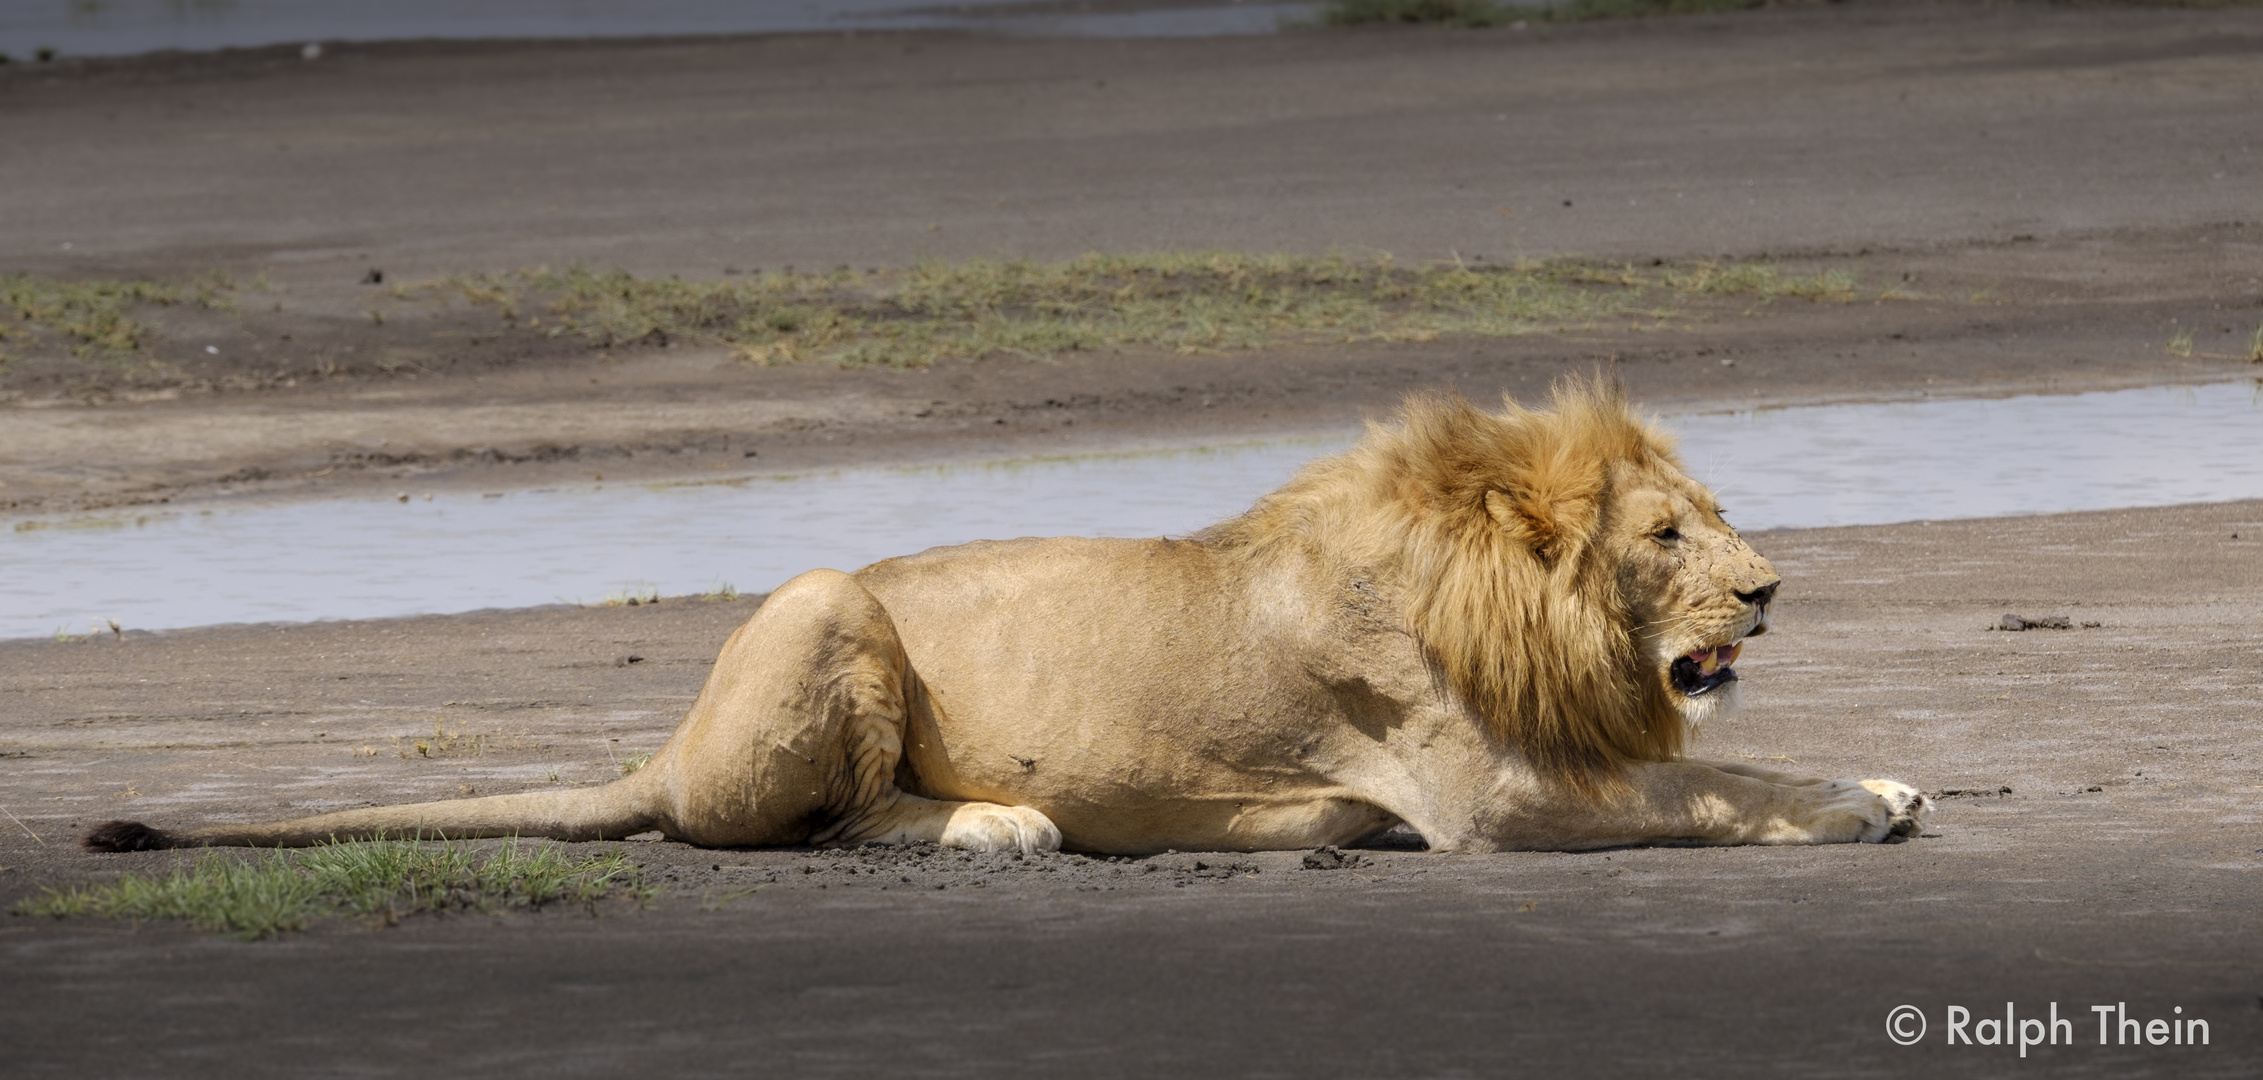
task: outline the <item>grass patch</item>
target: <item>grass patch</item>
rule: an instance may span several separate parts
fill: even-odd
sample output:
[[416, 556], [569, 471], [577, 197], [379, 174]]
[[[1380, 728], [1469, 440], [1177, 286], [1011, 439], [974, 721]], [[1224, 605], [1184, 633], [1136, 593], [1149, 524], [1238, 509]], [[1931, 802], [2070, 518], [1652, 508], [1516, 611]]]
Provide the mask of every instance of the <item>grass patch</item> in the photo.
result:
[[1424, 24], [1471, 28], [1482, 28], [1529, 23], [1553, 23], [1750, 10], [1770, 5], [1771, 0], [1566, 0], [1556, 4], [1523, 6], [1491, 0], [1333, 0], [1322, 8], [1320, 15], [1323, 25]]
[[1789, 297], [1818, 302], [1850, 303], [1856, 298], [1857, 281], [1849, 271], [1833, 270], [1813, 275], [1787, 275], [1774, 265], [1757, 263], [1721, 264], [1708, 262], [1664, 270], [1662, 278], [1667, 287], [1677, 292], [1695, 295], [1756, 297], [1766, 299]]
[[2237, 354], [2197, 351], [2195, 330], [2189, 329], [2179, 329], [2172, 337], [2165, 348], [2167, 352], [2182, 358], [2196, 358], [2263, 363], [2263, 325], [2258, 325], [2250, 334], [2243, 353]]
[[107, 884], [68, 890], [50, 889], [15, 906], [17, 915], [184, 921], [198, 928], [254, 940], [298, 930], [323, 917], [375, 916], [388, 924], [421, 912], [491, 912], [569, 902], [591, 907], [612, 894], [644, 901], [657, 893], [619, 850], [573, 860], [549, 845], [523, 849], [515, 838], [482, 854], [471, 843], [391, 840], [325, 845], [298, 852], [270, 851], [249, 861], [208, 853], [162, 877], [127, 874]]
[[[209, 308], [232, 307], [233, 283], [223, 275], [208, 275], [187, 286], [140, 280], [102, 280], [58, 281], [20, 273], [0, 274], [0, 345], [50, 335], [64, 342], [73, 357], [118, 360], [140, 350], [148, 329], [129, 314], [135, 306], [192, 303]], [[7, 352], [0, 352], [0, 365], [8, 361]]]
[[1197, 352], [1251, 349], [1292, 342], [1425, 341], [1444, 335], [1511, 336], [1637, 315], [1663, 320], [1680, 300], [1704, 295], [1851, 301], [1855, 282], [1842, 271], [1803, 278], [1764, 264], [1700, 264], [1652, 272], [1559, 260], [1474, 268], [1461, 262], [1408, 266], [1391, 260], [1207, 252], [1088, 256], [1064, 262], [997, 261], [929, 262], [895, 271], [771, 272], [740, 280], [703, 282], [576, 269], [459, 277], [419, 285], [423, 290], [497, 309], [505, 319], [554, 335], [575, 334], [601, 346], [686, 340], [725, 344], [747, 361], [768, 364], [815, 360], [848, 366], [923, 367], [942, 359], [1011, 354], [1031, 358], [1131, 346]]
[[[932, 261], [889, 270], [764, 273], [715, 281], [638, 277], [619, 271], [540, 269], [454, 277], [391, 287], [395, 301], [469, 305], [492, 310], [518, 331], [572, 337], [603, 347], [688, 341], [726, 345], [745, 361], [764, 364], [816, 361], [849, 366], [920, 368], [944, 359], [1001, 356], [1035, 358], [1132, 347], [1215, 353], [1293, 344], [1426, 341], [1445, 335], [1506, 336], [1592, 326], [1629, 317], [1662, 321], [1692, 313], [1689, 300], [1733, 296], [1842, 301], [1854, 299], [1854, 279], [1843, 271], [1803, 277], [1760, 263], [1617, 267], [1565, 259], [1486, 265], [1460, 261], [1404, 265], [1386, 256], [1365, 258], [1185, 252], [1138, 255], [1090, 255], [1058, 263], [1009, 260]], [[151, 331], [132, 316], [137, 306], [182, 304], [231, 309], [234, 284], [216, 274], [182, 286], [148, 281], [55, 281], [22, 274], [0, 274], [0, 367], [13, 349], [32, 348], [118, 364], [147, 349]], [[650, 603], [656, 595], [631, 591], [606, 603]]]

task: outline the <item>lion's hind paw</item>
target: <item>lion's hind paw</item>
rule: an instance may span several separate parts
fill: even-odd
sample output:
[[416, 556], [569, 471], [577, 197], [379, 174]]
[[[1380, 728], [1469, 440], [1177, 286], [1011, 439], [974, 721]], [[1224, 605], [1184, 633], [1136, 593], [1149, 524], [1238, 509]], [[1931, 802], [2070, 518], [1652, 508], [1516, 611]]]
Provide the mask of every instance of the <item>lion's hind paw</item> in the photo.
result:
[[1884, 800], [1888, 810], [1888, 817], [1882, 828], [1872, 835], [1872, 830], [1866, 829], [1861, 841], [1874, 843], [1917, 835], [1923, 831], [1934, 807], [1934, 802], [1921, 791], [1909, 785], [1891, 780], [1872, 779], [1860, 781], [1860, 786]]
[[1054, 823], [1042, 813], [1027, 807], [971, 802], [960, 805], [952, 811], [940, 839], [944, 846], [983, 851], [1019, 851], [1025, 854], [1059, 850], [1062, 836]]

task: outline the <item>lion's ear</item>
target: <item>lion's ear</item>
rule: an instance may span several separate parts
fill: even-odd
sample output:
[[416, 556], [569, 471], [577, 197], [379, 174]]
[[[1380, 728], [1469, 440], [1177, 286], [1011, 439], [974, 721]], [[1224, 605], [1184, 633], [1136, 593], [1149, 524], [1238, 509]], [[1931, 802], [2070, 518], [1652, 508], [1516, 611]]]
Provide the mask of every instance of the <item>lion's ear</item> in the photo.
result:
[[1542, 491], [1528, 489], [1512, 493], [1488, 489], [1484, 501], [1488, 513], [1499, 527], [1532, 551], [1544, 562], [1552, 564], [1569, 551], [1579, 546], [1595, 524], [1597, 513], [1596, 502], [1584, 491]]

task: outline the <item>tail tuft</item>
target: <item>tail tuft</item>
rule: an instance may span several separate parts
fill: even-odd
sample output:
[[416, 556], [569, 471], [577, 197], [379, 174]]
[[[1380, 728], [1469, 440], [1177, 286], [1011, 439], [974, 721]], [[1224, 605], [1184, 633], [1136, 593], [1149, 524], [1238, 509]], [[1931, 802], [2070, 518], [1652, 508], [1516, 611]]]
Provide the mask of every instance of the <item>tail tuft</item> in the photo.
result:
[[174, 839], [163, 832], [138, 822], [122, 821], [110, 821], [98, 825], [82, 839], [81, 844], [86, 850], [102, 852], [125, 852], [166, 849], [177, 846]]

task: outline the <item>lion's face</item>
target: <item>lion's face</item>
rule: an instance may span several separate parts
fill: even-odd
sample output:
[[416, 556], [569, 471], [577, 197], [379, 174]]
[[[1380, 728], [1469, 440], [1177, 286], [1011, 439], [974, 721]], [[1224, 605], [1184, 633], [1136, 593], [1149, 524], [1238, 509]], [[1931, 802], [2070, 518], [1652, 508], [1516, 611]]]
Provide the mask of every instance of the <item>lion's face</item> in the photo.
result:
[[1772, 599], [1781, 579], [1769, 562], [1747, 545], [1726, 522], [1712, 493], [1670, 465], [1654, 459], [1643, 464], [1622, 466], [1611, 487], [1617, 493], [1607, 520], [1608, 540], [1618, 552], [1620, 592], [1633, 615], [1640, 645], [1668, 699], [1693, 723], [1724, 714], [1736, 705], [1737, 675], [1733, 666], [1744, 639], [1766, 633]]

